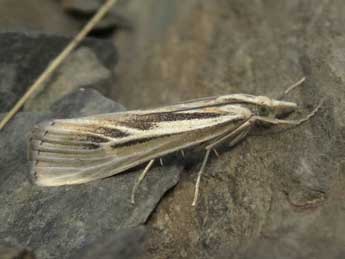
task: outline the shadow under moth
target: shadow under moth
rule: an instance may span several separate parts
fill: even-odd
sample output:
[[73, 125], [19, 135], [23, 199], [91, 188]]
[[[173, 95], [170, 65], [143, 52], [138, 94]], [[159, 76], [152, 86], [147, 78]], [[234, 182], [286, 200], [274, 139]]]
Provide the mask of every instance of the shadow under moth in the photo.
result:
[[[243, 94], [234, 94], [193, 100], [174, 105], [153, 109], [104, 114], [72, 119], [57, 119], [41, 123], [34, 127], [30, 140], [30, 152], [29, 156], [32, 161], [31, 173], [36, 184], [44, 186], [53, 186], [79, 184], [121, 173], [140, 164], [147, 163], [145, 168], [138, 178], [133, 188], [131, 199], [133, 204], [136, 189], [156, 160], [170, 153], [201, 145], [204, 147], [204, 157], [196, 181], [193, 206], [197, 201], [201, 176], [204, 171], [211, 152], [219, 145], [226, 143], [231, 147], [247, 136], [250, 131], [257, 127], [271, 128], [277, 126], [299, 125], [308, 120], [317, 112], [321, 103], [309, 114], [305, 118], [297, 120], [282, 119], [297, 109], [296, 103], [272, 99], [264, 96], [258, 96]], [[304, 78], [288, 89], [284, 94], [303, 82]]]

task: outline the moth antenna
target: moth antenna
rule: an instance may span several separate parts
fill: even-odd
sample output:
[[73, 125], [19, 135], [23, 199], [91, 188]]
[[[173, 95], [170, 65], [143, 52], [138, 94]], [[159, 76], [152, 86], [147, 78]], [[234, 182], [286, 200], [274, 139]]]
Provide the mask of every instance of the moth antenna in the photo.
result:
[[281, 96], [276, 99], [280, 100], [284, 98], [284, 97], [297, 87], [303, 84], [303, 83], [306, 79], [306, 77], [302, 77], [301, 79], [290, 86], [285, 90]]
[[323, 104], [324, 100], [324, 98], [322, 98], [318, 104], [308, 115], [301, 119], [297, 120], [286, 120], [272, 119], [259, 117], [257, 120], [269, 123], [276, 126], [284, 126], [283, 128], [277, 129], [265, 130], [265, 132], [264, 133], [256, 134], [251, 134], [254, 136], [262, 136], [266, 135], [277, 134], [282, 132], [299, 126], [306, 122], [316, 115], [316, 114], [320, 109]]
[[295, 125], [299, 125], [307, 121], [312, 118], [312, 117], [316, 115], [316, 114], [320, 109], [324, 101], [324, 98], [322, 98], [318, 104], [306, 117], [299, 120], [297, 120], [297, 124]]

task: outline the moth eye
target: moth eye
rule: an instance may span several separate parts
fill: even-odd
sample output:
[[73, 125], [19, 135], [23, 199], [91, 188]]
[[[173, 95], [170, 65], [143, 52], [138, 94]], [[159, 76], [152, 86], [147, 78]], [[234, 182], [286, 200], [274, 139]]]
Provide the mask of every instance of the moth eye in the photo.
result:
[[261, 116], [265, 116], [265, 117], [269, 116], [270, 112], [270, 109], [266, 106], [259, 106], [258, 109], [258, 115]]

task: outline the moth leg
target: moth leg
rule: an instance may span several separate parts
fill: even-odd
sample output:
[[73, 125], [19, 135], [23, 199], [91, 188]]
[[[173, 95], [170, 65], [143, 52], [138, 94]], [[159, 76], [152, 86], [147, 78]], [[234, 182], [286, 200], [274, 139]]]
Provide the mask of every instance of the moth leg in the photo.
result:
[[161, 158], [159, 158], [160, 162], [160, 165], [163, 166], [164, 166], [163, 159]]
[[195, 206], [198, 198], [201, 177], [205, 169], [211, 150], [214, 150], [214, 147], [219, 144], [228, 139], [235, 136], [234, 141], [238, 136], [236, 135], [240, 134], [242, 138], [241, 139], [243, 138], [242, 134], [243, 132], [248, 133], [253, 122], [250, 118], [249, 120], [234, 130], [230, 132], [225, 134], [224, 136], [210, 144], [210, 145], [206, 146], [206, 152], [203, 160], [202, 165], [198, 173], [197, 179], [195, 187], [194, 199], [193, 200], [192, 206]]
[[135, 194], [138, 187], [142, 181], [149, 170], [152, 166], [155, 160], [156, 159], [153, 159], [148, 162], [150, 163], [148, 163], [143, 171], [139, 176], [136, 181], [134, 186], [132, 190], [131, 197], [131, 203], [134, 204], [135, 202]]
[[228, 139], [233, 138], [230, 143], [230, 146], [232, 146], [239, 142], [241, 140], [246, 136], [256, 119], [256, 117], [253, 117], [247, 121], [234, 130], [226, 134], [222, 137], [216, 140], [210, 144], [206, 146], [206, 150], [211, 149], [215, 148], [214, 147]]
[[185, 155], [184, 150], [180, 150], [182, 158], [183, 157], [184, 159]]
[[202, 165], [198, 173], [197, 179], [195, 187], [194, 197], [193, 201], [192, 206], [195, 206], [198, 198], [199, 192], [199, 188], [200, 184], [201, 176], [202, 175], [207, 163], [211, 149], [207, 149], [203, 160]]
[[229, 147], [233, 147], [234, 146], [242, 140], [247, 136], [251, 128], [251, 127], [248, 126], [248, 127], [242, 130], [244, 131], [240, 133], [232, 139], [228, 145]]

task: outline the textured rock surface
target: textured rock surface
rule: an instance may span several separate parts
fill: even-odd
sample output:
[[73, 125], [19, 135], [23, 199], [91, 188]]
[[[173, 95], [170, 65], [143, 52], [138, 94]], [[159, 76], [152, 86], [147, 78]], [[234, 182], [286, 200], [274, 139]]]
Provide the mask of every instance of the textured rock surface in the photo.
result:
[[[103, 237], [104, 234], [139, 225], [145, 223], [150, 215], [165, 192], [177, 183], [180, 171], [175, 165], [153, 168], [138, 190], [136, 205], [130, 204], [130, 193], [135, 180], [141, 168], [113, 177], [87, 184], [52, 188], [35, 186], [29, 180], [29, 165], [26, 160], [26, 141], [31, 129], [36, 122], [53, 117], [61, 116], [61, 112], [75, 116], [99, 113], [113, 112], [122, 108], [101, 96], [96, 92], [91, 90], [85, 90], [67, 97], [52, 107], [55, 114], [26, 112], [19, 113], [15, 118], [0, 134], [0, 225], [0, 240], [7, 243], [32, 248], [39, 259], [54, 258], [71, 258], [79, 250]], [[140, 232], [137, 237], [133, 234], [128, 236], [135, 236], [134, 243], [141, 236]], [[118, 248], [122, 251], [120, 244]], [[108, 248], [107, 252], [112, 253]], [[122, 247], [126, 247], [123, 242]]]
[[0, 31], [24, 31], [22, 32], [34, 31], [54, 33], [65, 35], [71, 35], [76, 33], [80, 27], [80, 23], [66, 15], [59, 1], [51, 0], [22, 0], [18, 1], [8, 0], [0, 0]]
[[[84, 20], [85, 22], [93, 16], [98, 10], [102, 5], [105, 2], [101, 0], [63, 0], [62, 3], [63, 8], [69, 13], [73, 15], [80, 20]], [[96, 24], [92, 31], [96, 34], [103, 32], [111, 31], [113, 29], [126, 28], [126, 29], [130, 28], [130, 27], [127, 21], [121, 14], [122, 13], [117, 11], [121, 3], [117, 3], [106, 15], [100, 22]]]
[[100, 113], [100, 111], [108, 112], [111, 111], [125, 111], [125, 108], [121, 105], [99, 94], [96, 90], [92, 89], [83, 89], [83, 88], [66, 96], [51, 106], [50, 109], [57, 117], [66, 118], [71, 118], [80, 116], [93, 115]]
[[112, 76], [110, 71], [100, 63], [95, 54], [88, 48], [83, 47], [78, 49], [70, 55], [59, 70], [55, 74], [55, 79], [45, 87], [25, 104], [24, 110], [29, 111], [44, 111], [54, 103], [66, 95], [82, 87], [95, 86], [100, 89], [105, 88], [110, 88]]
[[64, 8], [68, 11], [72, 12], [76, 12], [76, 13], [88, 15], [93, 14], [99, 9], [103, 2], [104, 1], [98, 0], [63, 0], [62, 3], [63, 8]]
[[199, 164], [192, 160], [185, 170], [182, 181], [161, 204], [149, 224], [155, 227], [147, 258], [224, 258], [244, 256], [248, 258], [339, 258], [345, 257], [345, 165], [343, 161], [345, 150], [344, 143], [345, 131], [344, 48], [345, 44], [344, 23], [345, 2], [341, 0], [244, 1], [240, 0], [216, 1], [146, 1], [135, 0], [128, 2], [126, 14], [137, 30], [117, 35], [116, 40], [121, 57], [117, 72], [119, 78], [115, 96], [132, 109], [172, 103], [192, 98], [238, 92], [272, 96], [277, 96], [290, 84], [305, 75], [308, 81], [288, 98], [297, 102], [301, 108], [295, 117], [302, 117], [324, 97], [326, 101], [317, 116], [301, 127], [279, 134], [249, 138], [230, 151], [221, 152], [220, 159], [212, 159], [202, 180], [200, 201], [196, 209], [190, 206], [196, 174]]
[[24, 248], [10, 246], [4, 245], [0, 245], [0, 258], [3, 259], [35, 259], [35, 257], [33, 253]]
[[[0, 56], [2, 57], [0, 63], [0, 111], [7, 111], [34, 81], [52, 60], [63, 48], [68, 43], [70, 39], [66, 37], [41, 34], [7, 33], [0, 33]], [[45, 110], [62, 94], [68, 93], [80, 87], [87, 87], [92, 86], [100, 90], [103, 94], [107, 94], [113, 86], [111, 82], [112, 78], [111, 70], [113, 70], [117, 60], [117, 55], [115, 49], [109, 41], [95, 40], [87, 40], [80, 49], [73, 53], [66, 62], [54, 76], [51, 82], [39, 95], [36, 103], [29, 105], [32, 109]]]
[[117, 231], [115, 234], [111, 232], [104, 235], [101, 239], [96, 241], [95, 243], [86, 245], [84, 249], [83, 249], [72, 258], [75, 259], [93, 259], [97, 258], [104, 259], [129, 259], [140, 258], [143, 253], [143, 245], [145, 242], [145, 229], [142, 225], [141, 227], [126, 229], [121, 231]]

